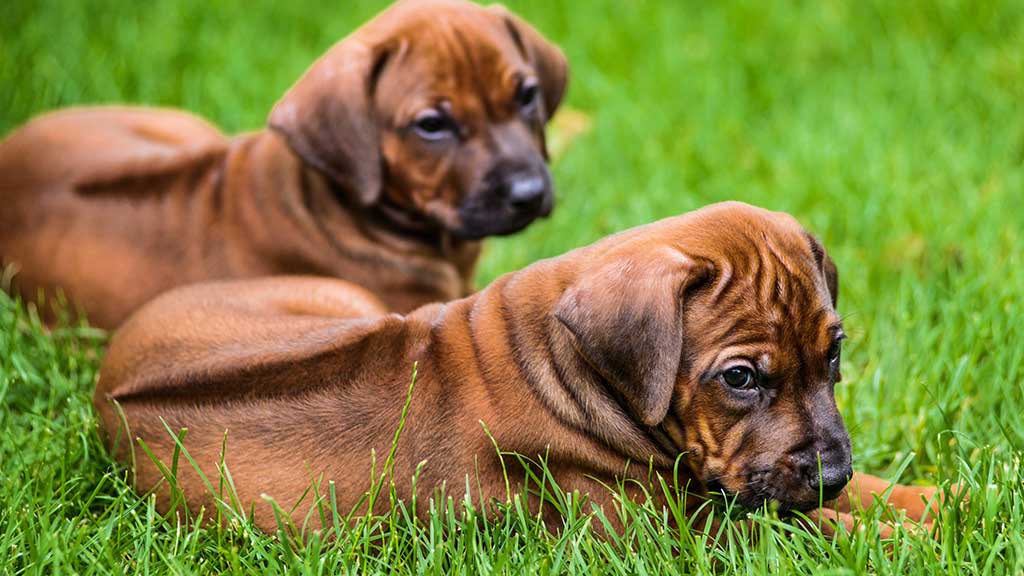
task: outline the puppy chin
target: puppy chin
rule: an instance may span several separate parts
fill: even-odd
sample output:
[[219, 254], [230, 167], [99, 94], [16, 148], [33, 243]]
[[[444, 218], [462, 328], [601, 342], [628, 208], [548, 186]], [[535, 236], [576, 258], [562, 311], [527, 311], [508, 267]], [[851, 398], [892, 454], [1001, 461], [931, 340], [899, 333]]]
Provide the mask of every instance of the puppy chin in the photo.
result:
[[818, 508], [824, 503], [817, 498], [804, 500], [779, 499], [781, 498], [760, 496], [748, 493], [741, 493], [738, 495], [732, 495], [725, 493], [727, 501], [733, 501], [739, 506], [745, 509], [754, 510], [760, 509], [765, 507], [780, 514], [784, 514], [794, 512], [806, 512]]
[[551, 201], [546, 201], [540, 210], [532, 211], [520, 211], [505, 207], [489, 210], [460, 210], [461, 225], [451, 230], [452, 236], [464, 240], [479, 240], [489, 236], [502, 236], [514, 234], [522, 230], [538, 219], [547, 217], [551, 211]]
[[806, 512], [820, 507], [823, 503], [818, 494], [812, 494], [807, 490], [795, 490], [789, 491], [772, 489], [765, 486], [752, 486], [748, 485], [736, 490], [731, 490], [715, 479], [706, 483], [708, 493], [721, 495], [728, 502], [733, 503], [745, 509], [755, 510], [766, 507], [781, 514], [792, 512]]

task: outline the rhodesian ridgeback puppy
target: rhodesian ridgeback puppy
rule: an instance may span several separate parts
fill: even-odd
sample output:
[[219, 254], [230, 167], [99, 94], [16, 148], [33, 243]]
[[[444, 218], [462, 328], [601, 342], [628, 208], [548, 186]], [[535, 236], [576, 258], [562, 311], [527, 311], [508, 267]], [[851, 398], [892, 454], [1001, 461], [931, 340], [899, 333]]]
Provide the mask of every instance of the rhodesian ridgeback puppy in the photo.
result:
[[99, 327], [113, 328], [141, 304], [169, 288], [199, 281], [278, 274], [305, 274], [343, 278], [369, 289], [392, 311], [407, 312], [423, 304], [468, 296], [482, 237], [514, 233], [552, 210], [553, 192], [546, 160], [544, 126], [563, 98], [568, 66], [561, 52], [526, 23], [500, 6], [487, 8], [455, 0], [399, 2], [328, 50], [272, 109], [268, 130], [228, 138], [210, 124], [183, 112], [138, 108], [82, 108], [52, 113], [33, 120], [0, 143], [0, 257], [19, 271], [14, 283], [28, 301], [61, 289]]
[[[95, 401], [116, 457], [134, 462], [138, 490], [156, 489], [161, 507], [168, 507], [171, 494], [160, 470], [134, 441], [138, 437], [163, 464], [174, 461], [175, 442], [169, 432], [188, 428], [182, 444], [215, 487], [222, 454], [236, 490], [229, 497], [246, 511], [255, 504], [257, 525], [272, 530], [276, 522], [260, 495], [269, 495], [300, 524], [313, 506], [309, 486], [333, 480], [339, 509], [347, 512], [369, 487], [372, 449], [380, 467], [390, 448], [407, 395], [414, 362], [419, 368], [393, 468], [397, 493], [409, 500], [418, 464], [425, 462], [416, 485], [420, 508], [439, 485], [460, 499], [468, 474], [475, 498], [506, 498], [505, 467], [513, 491], [521, 490], [523, 475], [513, 459], [498, 457], [494, 446], [532, 458], [543, 455], [561, 488], [586, 493], [597, 504], [610, 507], [613, 497], [604, 485], [631, 478], [646, 483], [649, 467], [670, 480], [678, 458], [689, 490], [697, 496], [722, 490], [747, 507], [775, 501], [782, 510], [810, 510], [841, 495], [843, 510], [890, 487], [880, 480], [860, 475], [855, 490], [842, 494], [852, 476], [850, 441], [834, 399], [844, 331], [835, 307], [838, 276], [822, 245], [790, 216], [728, 202], [617, 234], [591, 245], [504, 276], [479, 293], [457, 301], [423, 307], [406, 316], [391, 314], [373, 295], [344, 282], [295, 277], [206, 284], [177, 289], [149, 303], [116, 333], [101, 371]], [[176, 480], [193, 512], [213, 503], [196, 471], [182, 463]], [[895, 485], [890, 497], [916, 519], [926, 512], [921, 490]]]

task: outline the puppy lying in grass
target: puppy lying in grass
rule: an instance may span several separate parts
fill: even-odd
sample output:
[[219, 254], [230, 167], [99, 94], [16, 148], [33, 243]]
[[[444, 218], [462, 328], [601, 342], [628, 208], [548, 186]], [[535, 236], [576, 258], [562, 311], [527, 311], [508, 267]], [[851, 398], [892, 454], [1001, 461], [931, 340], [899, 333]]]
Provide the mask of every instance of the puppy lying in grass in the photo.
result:
[[[392, 460], [395, 493], [424, 515], [432, 491], [443, 485], [456, 498], [471, 485], [476, 499], [504, 498], [523, 490], [524, 460], [501, 456], [495, 448], [543, 460], [561, 489], [586, 494], [598, 507], [611, 508], [615, 496], [605, 487], [622, 481], [630, 496], [640, 497], [653, 478], [674, 479], [690, 493], [683, 506], [694, 512], [710, 493], [723, 492], [743, 506], [772, 505], [783, 511], [812, 511], [837, 498], [827, 517], [852, 527], [848, 510], [883, 492], [912, 519], [922, 518], [934, 491], [894, 485], [852, 472], [850, 441], [834, 399], [844, 331], [836, 310], [837, 273], [821, 244], [790, 216], [729, 202], [627, 231], [503, 277], [478, 294], [445, 304], [431, 304], [406, 315], [388, 314], [382, 302], [359, 287], [337, 280], [288, 277], [198, 285], [170, 291], [144, 307], [116, 334], [103, 365], [95, 397], [114, 454], [133, 463], [137, 490], [155, 490], [161, 510], [180, 497], [193, 512], [214, 507], [217, 498], [231, 502], [267, 531], [277, 526], [269, 498], [301, 525], [316, 505], [309, 486], [331, 483], [338, 508], [346, 511], [362, 501], [370, 475], [391, 451], [397, 428], [402, 428]], [[411, 397], [408, 389], [414, 364], [418, 371]]]
[[96, 326], [113, 329], [142, 304], [169, 288], [197, 282], [278, 274], [306, 274], [342, 278], [374, 292], [392, 311], [407, 312], [429, 302], [455, 299], [472, 293], [472, 276], [484, 237], [515, 233], [551, 212], [555, 200], [543, 130], [562, 100], [568, 81], [568, 65], [562, 52], [527, 23], [501, 6], [484, 8], [468, 1], [435, 0], [396, 3], [333, 47], [273, 107], [265, 130], [229, 137], [199, 118], [180, 111], [131, 107], [74, 108], [40, 116], [0, 141], [0, 262], [16, 266], [12, 289], [27, 301], [63, 293]]

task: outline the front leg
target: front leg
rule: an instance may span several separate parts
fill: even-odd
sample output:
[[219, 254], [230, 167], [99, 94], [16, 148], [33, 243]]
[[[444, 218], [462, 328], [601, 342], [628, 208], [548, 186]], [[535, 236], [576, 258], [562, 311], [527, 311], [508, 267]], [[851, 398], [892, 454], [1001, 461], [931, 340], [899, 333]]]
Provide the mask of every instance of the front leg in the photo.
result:
[[871, 475], [860, 473], [855, 473], [843, 493], [828, 506], [837, 512], [844, 513], [869, 508], [877, 498], [884, 498], [888, 492], [885, 502], [898, 510], [904, 511], [908, 519], [919, 522], [928, 514], [933, 517], [938, 511], [941, 499], [937, 494], [939, 489], [935, 487], [923, 487], [895, 484]]

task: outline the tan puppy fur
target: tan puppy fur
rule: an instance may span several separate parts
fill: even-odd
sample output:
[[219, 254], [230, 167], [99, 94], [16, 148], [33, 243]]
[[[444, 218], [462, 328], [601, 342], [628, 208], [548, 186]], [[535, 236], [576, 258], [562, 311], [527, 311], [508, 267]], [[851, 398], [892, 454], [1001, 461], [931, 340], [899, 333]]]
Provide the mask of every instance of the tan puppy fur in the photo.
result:
[[406, 312], [428, 303], [469, 295], [482, 237], [515, 232], [551, 211], [553, 198], [543, 128], [561, 101], [567, 82], [567, 64], [561, 52], [526, 23], [500, 6], [487, 8], [455, 0], [400, 1], [330, 49], [274, 107], [266, 130], [230, 137], [200, 119], [179, 111], [118, 107], [70, 109], [41, 116], [8, 136], [0, 145], [0, 260], [17, 268], [14, 286], [28, 301], [63, 290], [99, 327], [114, 327], [141, 304], [171, 287], [207, 280], [279, 274], [308, 274], [343, 278], [371, 290], [391, 311]]
[[[255, 503], [257, 524], [271, 530], [275, 522], [260, 495], [272, 495], [301, 524], [313, 498], [298, 502], [313, 480], [334, 481], [338, 507], [347, 512], [369, 486], [372, 449], [380, 460], [389, 450], [405, 399], [414, 362], [419, 372], [393, 472], [399, 494], [409, 500], [417, 464], [426, 460], [418, 485], [420, 510], [438, 485], [459, 499], [470, 475], [475, 497], [506, 499], [503, 466], [481, 421], [501, 448], [533, 458], [544, 454], [561, 488], [587, 493], [598, 505], [611, 506], [612, 498], [603, 484], [630, 477], [647, 483], [648, 464], [667, 479], [681, 456], [683, 481], [695, 495], [722, 489], [748, 506], [774, 500], [784, 509], [809, 510], [840, 494], [851, 475], [849, 441], [834, 399], [842, 325], [835, 310], [836, 272], [820, 244], [790, 216], [730, 202], [636, 228], [503, 277], [478, 294], [445, 304], [429, 305], [405, 316], [384, 314], [382, 305], [359, 287], [309, 278], [284, 278], [202, 285], [175, 290], [147, 305], [116, 334], [102, 369], [95, 400], [118, 458], [134, 458], [138, 490], [156, 489], [161, 507], [168, 506], [167, 483], [133, 440], [140, 437], [163, 462], [171, 462], [174, 445], [166, 430], [189, 429], [184, 445], [213, 480], [226, 432], [226, 462], [244, 510]], [[196, 474], [183, 465], [178, 480], [193, 511], [212, 503]], [[897, 486], [893, 497], [915, 517], [925, 513], [918, 491]], [[513, 458], [504, 458], [513, 492], [521, 491], [523, 474]], [[865, 476], [861, 489], [844, 496], [844, 506], [881, 487]], [[746, 384], [737, 376], [748, 371], [756, 379]], [[852, 521], [844, 512], [831, 512], [842, 522]]]

